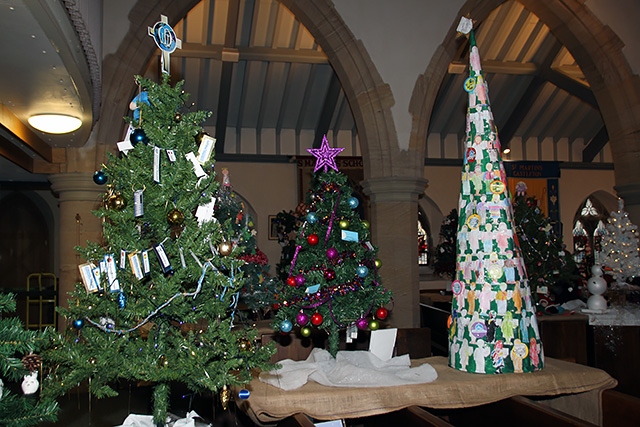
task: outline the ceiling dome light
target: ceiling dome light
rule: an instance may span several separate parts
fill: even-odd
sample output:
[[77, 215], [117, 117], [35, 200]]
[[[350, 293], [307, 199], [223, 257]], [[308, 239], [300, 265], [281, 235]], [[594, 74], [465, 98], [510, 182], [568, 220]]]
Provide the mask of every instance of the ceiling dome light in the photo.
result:
[[29, 124], [34, 128], [45, 133], [54, 134], [63, 134], [72, 132], [78, 129], [82, 124], [81, 120], [73, 116], [58, 114], [41, 114], [32, 116], [28, 120]]

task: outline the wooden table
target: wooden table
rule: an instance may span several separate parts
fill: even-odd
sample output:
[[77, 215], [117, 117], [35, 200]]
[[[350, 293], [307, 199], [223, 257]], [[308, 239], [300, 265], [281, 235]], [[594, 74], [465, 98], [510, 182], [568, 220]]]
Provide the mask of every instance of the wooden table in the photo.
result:
[[350, 387], [327, 387], [314, 382], [309, 382], [300, 388], [292, 391], [284, 391], [255, 379], [246, 387], [252, 392], [249, 399], [237, 403], [257, 424], [271, 424], [296, 414], [302, 413], [319, 420], [358, 418], [391, 412], [414, 406], [438, 409], [448, 409], [474, 407], [500, 401], [515, 396], [543, 396], [546, 405], [597, 425], [602, 424], [601, 391], [615, 387], [616, 381], [603, 370], [550, 358], [546, 358], [545, 368], [541, 372], [519, 374], [487, 375], [465, 373], [448, 367], [446, 358], [440, 356], [414, 360], [412, 364], [417, 366], [423, 363], [430, 363], [438, 373], [438, 379], [432, 383], [391, 387], [364, 388]]

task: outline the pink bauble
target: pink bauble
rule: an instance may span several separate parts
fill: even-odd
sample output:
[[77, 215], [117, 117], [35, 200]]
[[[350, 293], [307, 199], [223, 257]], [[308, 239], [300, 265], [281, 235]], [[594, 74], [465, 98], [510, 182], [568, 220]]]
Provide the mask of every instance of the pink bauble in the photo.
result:
[[368, 322], [366, 318], [361, 318], [357, 320], [356, 325], [360, 330], [366, 330], [368, 327]]
[[336, 276], [335, 273], [335, 271], [329, 269], [324, 271], [324, 278], [327, 280], [334, 280]]
[[331, 247], [327, 249], [326, 254], [327, 258], [331, 261], [333, 261], [338, 258], [339, 254], [336, 248], [332, 247]]
[[298, 286], [303, 286], [306, 280], [305, 277], [301, 274], [299, 274], [295, 276], [295, 284]]
[[303, 326], [307, 324], [309, 321], [309, 317], [306, 313], [302, 312], [301, 312], [296, 315], [296, 322], [299, 326]]

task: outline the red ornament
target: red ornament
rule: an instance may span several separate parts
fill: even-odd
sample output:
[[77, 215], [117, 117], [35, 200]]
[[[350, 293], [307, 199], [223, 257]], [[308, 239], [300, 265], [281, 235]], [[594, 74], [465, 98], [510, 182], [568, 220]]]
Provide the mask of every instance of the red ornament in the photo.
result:
[[388, 311], [386, 308], [382, 307], [381, 307], [377, 309], [375, 314], [378, 319], [383, 320], [388, 316]]
[[289, 276], [286, 280], [287, 285], [294, 287], [296, 286], [296, 281], [294, 277], [293, 276]]
[[317, 326], [321, 325], [323, 322], [323, 317], [320, 313], [316, 312], [311, 316], [311, 320], [310, 320], [312, 325]]
[[324, 278], [327, 280], [334, 280], [336, 276], [336, 274], [334, 270], [329, 269], [324, 271]]
[[317, 245], [319, 241], [318, 235], [314, 233], [315, 234], [310, 234], [307, 238], [308, 243], [313, 246]]

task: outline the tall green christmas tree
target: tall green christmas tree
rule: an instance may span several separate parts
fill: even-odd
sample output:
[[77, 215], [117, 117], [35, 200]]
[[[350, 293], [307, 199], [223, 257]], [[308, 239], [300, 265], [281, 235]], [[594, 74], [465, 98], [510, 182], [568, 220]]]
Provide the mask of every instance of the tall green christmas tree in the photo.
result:
[[[57, 419], [58, 405], [52, 397], [38, 396], [38, 378], [42, 371], [41, 356], [37, 354], [49, 346], [51, 342], [51, 337], [53, 333], [47, 330], [43, 332], [26, 330], [18, 317], [5, 317], [5, 313], [14, 312], [16, 307], [14, 296], [10, 294], [0, 294], [0, 425], [8, 427], [22, 427], [35, 426], [43, 422], [53, 422]], [[22, 396], [13, 391], [12, 384], [22, 383]]]
[[386, 318], [388, 313], [385, 307], [392, 299], [391, 292], [381, 286], [378, 270], [380, 263], [376, 258], [377, 248], [370, 243], [369, 224], [359, 216], [356, 210], [360, 202], [353, 196], [345, 175], [338, 171], [334, 158], [343, 148], [331, 148], [325, 135], [320, 148], [308, 149], [317, 159], [314, 170], [316, 174], [306, 203], [308, 211], [304, 222], [297, 232], [296, 245], [286, 282], [280, 294], [280, 307], [273, 326], [283, 332], [290, 332], [296, 324], [303, 336], [310, 336], [313, 327], [320, 328], [329, 334], [329, 352], [335, 357], [339, 347], [339, 330], [349, 329], [348, 336], [360, 329], [376, 329], [379, 325], [378, 321]]
[[[522, 255], [514, 230], [513, 212], [500, 151], [500, 144], [488, 98], [488, 87], [483, 75], [477, 46], [473, 30], [467, 26], [470, 36], [470, 58], [469, 75], [464, 84], [469, 100], [467, 118], [466, 152], [463, 165], [459, 209], [459, 223], [457, 239], [457, 262], [455, 278], [452, 284], [453, 298], [451, 315], [449, 321], [449, 365], [455, 369], [473, 373], [492, 373], [531, 372], [543, 368], [543, 355], [534, 307]], [[464, 17], [459, 28], [472, 22]]]
[[552, 220], [543, 213], [539, 206], [535, 197], [527, 197], [526, 192], [526, 184], [519, 182], [516, 186], [516, 196], [513, 203], [517, 237], [518, 237], [524, 260], [534, 301], [539, 305], [540, 311], [544, 311], [551, 304], [556, 305], [578, 297], [578, 292], [580, 279], [577, 267], [571, 255], [565, 250], [561, 236], [555, 234]]
[[111, 385], [117, 379], [154, 384], [154, 422], [163, 425], [168, 409], [171, 382], [179, 382], [195, 392], [220, 392], [224, 407], [229, 397], [227, 387], [250, 381], [250, 368], [267, 367], [272, 349], [257, 345], [256, 330], [234, 327], [234, 317], [243, 280], [242, 268], [245, 262], [239, 259], [250, 233], [245, 223], [230, 215], [215, 216], [220, 184], [215, 179], [213, 155], [215, 140], [202, 132], [202, 123], [211, 114], [203, 111], [188, 112], [181, 82], [172, 87], [166, 74], [160, 83], [137, 77], [142, 93], [137, 97], [129, 144], [119, 144], [122, 156], [108, 155], [108, 160], [93, 180], [107, 183], [103, 205], [95, 212], [103, 221], [103, 240], [76, 248], [86, 262], [79, 266], [82, 281], [69, 296], [68, 307], [60, 310], [68, 323], [67, 335], [46, 356], [56, 367], [45, 388], [58, 395], [87, 380], [90, 393], [100, 398], [118, 394]]

